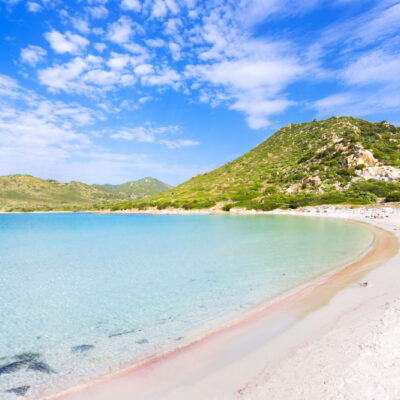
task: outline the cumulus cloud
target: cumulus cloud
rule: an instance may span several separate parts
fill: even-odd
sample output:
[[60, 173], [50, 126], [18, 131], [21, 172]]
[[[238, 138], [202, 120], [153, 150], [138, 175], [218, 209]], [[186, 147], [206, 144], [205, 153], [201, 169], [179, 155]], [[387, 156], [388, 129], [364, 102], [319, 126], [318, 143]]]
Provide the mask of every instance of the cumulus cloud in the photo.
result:
[[162, 0], [155, 0], [152, 7], [151, 16], [153, 18], [162, 18], [166, 16], [167, 12], [167, 7], [164, 1]]
[[81, 52], [84, 48], [88, 46], [89, 42], [87, 39], [77, 34], [74, 34], [68, 31], [64, 34], [54, 30], [46, 33], [45, 36], [46, 40], [50, 43], [51, 48], [58, 53], [67, 53], [76, 54]]
[[131, 36], [133, 32], [132, 29], [132, 23], [131, 19], [123, 15], [117, 22], [110, 24], [108, 28], [108, 32], [107, 36], [109, 40], [116, 43], [121, 44], [129, 42]]
[[[278, 52], [263, 54], [248, 52], [252, 47], [250, 42], [247, 50], [242, 52], [237, 49], [231, 49], [232, 55], [231, 59], [218, 62], [212, 62], [199, 65], [189, 65], [186, 69], [185, 75], [201, 82], [213, 85], [218, 91], [221, 87], [225, 92], [221, 99], [228, 103], [230, 109], [244, 112], [250, 127], [254, 129], [259, 129], [269, 125], [269, 117], [282, 112], [292, 104], [281, 92], [289, 84], [305, 74], [306, 70], [296, 58], [282, 55]], [[215, 93], [206, 99], [203, 92], [203, 101], [215, 100]], [[241, 43], [237, 43], [238, 47], [242, 47]], [[219, 48], [219, 38], [216, 42]], [[219, 55], [213, 56], [218, 59]]]
[[31, 45], [26, 48], [22, 49], [21, 51], [20, 58], [21, 56], [21, 61], [28, 64], [32, 66], [34, 66], [39, 62], [44, 59], [45, 55], [47, 54], [46, 50], [38, 46]]
[[37, 12], [41, 11], [42, 8], [41, 5], [35, 2], [28, 1], [26, 5], [28, 10], [28, 11], [36, 13]]
[[102, 19], [107, 17], [109, 13], [107, 8], [103, 5], [97, 5], [99, 6], [87, 7], [87, 10], [90, 15], [93, 19]]
[[145, 41], [148, 46], [150, 47], [159, 48], [164, 46], [165, 45], [165, 41], [163, 39], [159, 38], [155, 39], [149, 39]]
[[146, 74], [142, 74], [141, 81], [143, 85], [152, 86], [170, 86], [176, 89], [180, 86], [181, 76], [174, 70], [167, 67], [163, 67], [163, 68], [154, 73]]
[[87, 20], [87, 19], [80, 17], [72, 17], [71, 19], [73, 27], [78, 31], [81, 33], [86, 35], [90, 33], [90, 28], [89, 23]]
[[40, 70], [38, 74], [40, 82], [48, 87], [52, 91], [62, 90], [66, 92], [75, 92], [77, 93], [91, 95], [113, 89], [117, 86], [124, 87], [132, 85], [136, 82], [136, 78], [128, 67], [131, 62], [131, 58], [129, 55], [116, 53], [112, 52], [110, 58], [106, 61], [100, 56], [89, 55], [84, 58], [80, 57], [76, 57], [70, 61], [64, 64], [60, 64]]
[[94, 48], [100, 53], [102, 53], [105, 49], [106, 51], [107, 45], [105, 43], [101, 43], [99, 42], [94, 44]]
[[111, 57], [107, 62], [107, 65], [112, 69], [116, 69], [120, 70], [125, 68], [128, 64], [129, 63], [131, 58], [129, 55], [116, 53], [112, 52]]
[[154, 72], [154, 68], [153, 65], [149, 64], [141, 64], [137, 66], [134, 69], [135, 74], [140, 75], [145, 75], [150, 74]]
[[69, 62], [63, 65], [58, 65], [51, 67], [46, 68], [38, 72], [38, 76], [41, 83], [47, 86], [52, 89], [61, 89], [67, 91], [79, 90], [81, 89], [76, 81], [76, 80], [88, 67], [87, 61], [80, 57], [77, 57]]
[[122, 0], [121, 3], [121, 8], [125, 10], [135, 11], [137, 12], [141, 10], [141, 5], [139, 0]]

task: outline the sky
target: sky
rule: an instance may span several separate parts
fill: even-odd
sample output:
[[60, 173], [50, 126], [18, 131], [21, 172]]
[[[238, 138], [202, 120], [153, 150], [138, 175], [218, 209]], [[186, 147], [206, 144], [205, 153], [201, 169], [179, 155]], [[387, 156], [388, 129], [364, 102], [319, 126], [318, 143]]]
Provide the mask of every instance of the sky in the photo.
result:
[[353, 116], [375, 121], [385, 120], [400, 126], [400, 1], [380, 0], [148, 0], [0, 0], [0, 175], [25, 174], [64, 181], [77, 180], [89, 183], [119, 183], [151, 176], [173, 185], [218, 167], [248, 151], [284, 125], [339, 115]]

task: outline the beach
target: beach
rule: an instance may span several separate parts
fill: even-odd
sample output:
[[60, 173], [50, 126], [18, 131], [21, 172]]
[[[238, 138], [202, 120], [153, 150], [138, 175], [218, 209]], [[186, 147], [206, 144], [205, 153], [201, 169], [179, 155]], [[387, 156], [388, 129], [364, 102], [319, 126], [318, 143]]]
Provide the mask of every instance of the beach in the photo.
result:
[[377, 232], [376, 246], [367, 254], [351, 265], [324, 275], [276, 299], [264, 308], [184, 348], [89, 385], [57, 397], [71, 399], [165, 399], [265, 399], [315, 399], [397, 399], [400, 386], [395, 378], [399, 363], [398, 350], [395, 346], [399, 338], [398, 322], [400, 318], [398, 291], [399, 271], [398, 241], [400, 229], [400, 216], [397, 209], [386, 207], [376, 208], [328, 206], [296, 211], [275, 211], [279, 214], [304, 215], [347, 219], [371, 224]]

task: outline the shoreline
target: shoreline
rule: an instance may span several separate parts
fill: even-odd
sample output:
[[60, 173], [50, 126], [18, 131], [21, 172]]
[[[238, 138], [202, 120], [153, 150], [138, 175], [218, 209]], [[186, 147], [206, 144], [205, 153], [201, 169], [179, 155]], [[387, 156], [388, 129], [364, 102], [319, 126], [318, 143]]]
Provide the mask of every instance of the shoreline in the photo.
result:
[[[199, 391], [199, 383], [193, 377], [200, 372], [193, 367], [193, 359], [208, 364], [218, 364], [222, 361], [215, 358], [215, 352], [223, 359], [230, 352], [223, 343], [229, 339], [240, 342], [239, 348], [247, 347], [246, 337], [257, 336], [257, 328], [263, 336], [259, 339], [258, 348], [267, 346], [289, 329], [310, 314], [324, 307], [334, 296], [372, 270], [395, 254], [398, 249], [398, 243], [394, 235], [368, 224], [376, 233], [376, 242], [372, 249], [349, 265], [339, 267], [289, 291], [248, 312], [215, 331], [204, 335], [186, 346], [151, 359], [106, 377], [72, 389], [55, 396], [45, 397], [49, 399], [113, 399], [118, 392], [118, 399], [124, 399], [135, 394], [137, 398], [164, 399], [195, 398], [193, 391]], [[247, 387], [247, 382], [253, 380], [253, 376], [258, 374], [260, 360], [252, 365], [246, 364], [246, 369], [253, 372], [237, 377], [238, 388], [232, 392], [231, 388], [220, 382], [214, 382], [215, 388], [211, 393], [220, 392], [218, 398], [233, 398], [234, 394], [242, 393], [240, 387]], [[171, 383], [165, 384], [165, 370], [183, 370], [192, 377], [192, 393], [184, 383], [187, 378], [174, 375], [168, 378], [174, 382], [175, 389], [171, 390]], [[214, 376], [234, 364], [223, 361], [224, 369], [213, 368], [207, 372], [203, 371], [201, 375]], [[169, 393], [149, 393], [148, 388], [154, 385], [159, 388], [160, 382], [166, 385], [163, 390]], [[255, 214], [273, 214], [307, 215], [301, 212], [265, 212]], [[275, 323], [278, 328], [278, 333], [261, 326]], [[392, 241], [389, 247], [382, 245], [382, 239]], [[209, 358], [199, 355], [199, 348], [204, 353], [209, 354]], [[150, 377], [155, 371], [159, 379], [153, 378], [148, 382]], [[289, 326], [287, 320], [287, 313], [291, 314]], [[277, 363], [270, 358], [269, 365]], [[283, 346], [283, 351], [293, 347]], [[265, 343], [265, 335], [271, 336]], [[186, 394], [176, 393], [184, 389]], [[210, 355], [210, 347], [215, 349]], [[220, 381], [225, 381], [223, 375]], [[248, 348], [244, 353], [250, 352]], [[169, 397], [172, 390], [174, 394]], [[348, 219], [354, 221], [354, 217]], [[134, 386], [137, 388], [132, 392]]]

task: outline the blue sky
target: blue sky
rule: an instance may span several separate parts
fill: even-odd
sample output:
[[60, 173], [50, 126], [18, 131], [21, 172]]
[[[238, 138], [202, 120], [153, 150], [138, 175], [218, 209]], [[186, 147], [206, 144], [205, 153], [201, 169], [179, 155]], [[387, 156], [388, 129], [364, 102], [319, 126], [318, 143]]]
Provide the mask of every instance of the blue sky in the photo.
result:
[[246, 152], [286, 124], [339, 115], [351, 115], [375, 121], [387, 120], [400, 125], [400, 1], [378, 0], [111, 0], [0, 0], [0, 175], [22, 173], [64, 181], [77, 180], [89, 183], [119, 183], [151, 175], [171, 184], [177, 184], [195, 175], [215, 168]]

